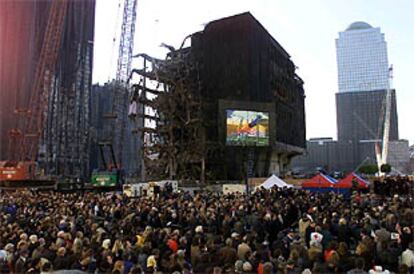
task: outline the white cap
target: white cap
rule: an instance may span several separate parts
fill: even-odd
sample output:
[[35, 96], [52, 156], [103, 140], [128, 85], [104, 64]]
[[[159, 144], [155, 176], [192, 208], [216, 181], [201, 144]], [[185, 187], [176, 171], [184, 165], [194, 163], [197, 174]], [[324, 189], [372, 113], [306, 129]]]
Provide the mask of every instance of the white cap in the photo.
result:
[[203, 227], [202, 226], [198, 226], [195, 228], [195, 232], [198, 233], [203, 233]]
[[233, 232], [231, 235], [232, 238], [236, 238], [240, 236], [239, 235], [237, 232]]

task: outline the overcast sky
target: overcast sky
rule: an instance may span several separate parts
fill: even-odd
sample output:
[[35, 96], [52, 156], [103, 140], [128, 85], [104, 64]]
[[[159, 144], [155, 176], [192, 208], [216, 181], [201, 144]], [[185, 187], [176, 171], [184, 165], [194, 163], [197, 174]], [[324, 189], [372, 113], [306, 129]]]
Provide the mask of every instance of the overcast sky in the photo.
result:
[[[414, 1], [406, 0], [232, 0], [138, 0], [135, 46], [134, 53], [144, 52], [163, 58], [166, 51], [158, 46], [163, 42], [178, 47], [185, 36], [196, 31], [202, 30], [205, 24], [213, 20], [243, 12], [250, 11], [279, 43], [285, 48], [298, 68], [297, 74], [305, 81], [307, 138], [318, 137], [336, 137], [336, 119], [335, 96], [337, 89], [337, 76], [335, 42], [339, 31], [344, 31], [353, 21], [364, 21], [375, 27], [380, 27], [387, 41], [389, 62], [394, 68], [394, 77], [393, 86], [396, 88], [400, 138], [409, 140], [410, 144], [414, 144], [414, 127], [413, 123], [414, 91], [412, 81], [414, 69], [414, 15]], [[103, 83], [114, 77], [116, 64], [118, 41], [112, 42], [114, 37], [119, 38], [119, 26], [122, 16], [122, 10], [118, 11], [118, 0], [97, 0], [96, 13], [94, 63], [93, 82]]]

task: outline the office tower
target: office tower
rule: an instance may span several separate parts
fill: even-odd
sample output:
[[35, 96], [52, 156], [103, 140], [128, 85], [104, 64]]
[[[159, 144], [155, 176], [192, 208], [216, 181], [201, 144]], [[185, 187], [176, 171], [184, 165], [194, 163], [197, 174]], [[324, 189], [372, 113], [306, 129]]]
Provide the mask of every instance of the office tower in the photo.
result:
[[[385, 111], [385, 100], [389, 83], [389, 67], [387, 53], [387, 44], [379, 27], [375, 28], [364, 22], [354, 22], [345, 31], [341, 32], [336, 40], [338, 75], [338, 91], [336, 95], [338, 142], [330, 138], [320, 138], [312, 139], [307, 142], [307, 154], [293, 159], [292, 166], [294, 170], [313, 171], [318, 167], [330, 172], [337, 171], [354, 171], [362, 164], [376, 164], [375, 145], [381, 143], [383, 138]], [[398, 121], [396, 101], [396, 91], [391, 89], [391, 96], [389, 146], [387, 162], [397, 171], [405, 172], [409, 169], [408, 140], [399, 140], [398, 131]]]
[[[379, 28], [375, 28], [364, 22], [354, 22], [344, 31], [339, 33], [339, 37], [336, 41], [338, 74], [338, 92], [336, 95], [337, 113], [338, 141], [353, 141], [382, 139], [385, 109], [384, 103], [386, 92], [389, 87], [389, 69], [387, 53], [387, 45], [383, 34]], [[395, 90], [392, 90], [390, 140], [398, 140], [398, 126]]]
[[386, 90], [388, 87], [388, 69], [387, 44], [384, 38], [384, 34], [380, 32], [380, 28], [374, 28], [364, 22], [354, 22], [344, 31], [339, 33], [339, 37], [336, 41], [338, 74], [338, 83], [339, 93], [348, 92]]

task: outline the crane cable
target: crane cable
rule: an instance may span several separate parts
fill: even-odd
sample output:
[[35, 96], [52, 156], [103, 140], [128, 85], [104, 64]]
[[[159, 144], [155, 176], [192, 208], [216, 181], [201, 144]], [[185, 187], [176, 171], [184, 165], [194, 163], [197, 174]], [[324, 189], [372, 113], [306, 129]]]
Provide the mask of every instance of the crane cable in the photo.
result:
[[113, 31], [112, 44], [111, 52], [110, 63], [108, 67], [108, 82], [112, 81], [111, 80], [112, 68], [113, 68], [115, 52], [117, 37], [118, 37], [117, 32], [118, 28], [120, 24], [120, 20], [121, 6], [122, 0], [118, 0], [118, 5], [116, 18]]

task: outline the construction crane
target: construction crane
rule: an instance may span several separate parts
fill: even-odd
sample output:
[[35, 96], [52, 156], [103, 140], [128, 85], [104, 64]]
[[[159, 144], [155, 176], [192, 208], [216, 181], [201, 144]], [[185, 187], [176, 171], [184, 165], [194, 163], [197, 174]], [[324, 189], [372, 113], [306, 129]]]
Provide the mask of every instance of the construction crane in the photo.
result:
[[18, 146], [18, 149], [9, 149], [13, 154], [11, 159], [0, 164], [0, 183], [6, 186], [35, 185], [46, 184], [53, 181], [41, 175], [36, 161], [40, 153], [40, 149], [39, 145], [43, 137], [47, 116], [48, 104], [56, 69], [56, 65], [59, 55], [59, 51], [62, 41], [62, 36], [67, 9], [67, 0], [60, 1], [52, 1], [50, 9], [46, 29], [40, 53], [39, 61], [36, 68], [33, 84], [31, 90], [28, 109], [18, 109], [15, 113], [24, 115], [25, 121], [25, 125], [23, 129], [14, 129], [9, 132], [9, 137], [16, 140], [10, 142], [11, 146]]
[[390, 122], [391, 118], [392, 96], [392, 91], [391, 93], [393, 74], [393, 69], [391, 65], [388, 72], [389, 73], [388, 78], [389, 81], [386, 93], [385, 101], [384, 106], [385, 104], [385, 111], [383, 123], [383, 131], [382, 148], [381, 152], [380, 147], [378, 141], [375, 146], [376, 156], [378, 168], [380, 175], [382, 175], [381, 168], [384, 164], [387, 164], [388, 156], [389, 144]]
[[[134, 46], [134, 41], [136, 14], [137, 0], [124, 0], [121, 32], [119, 42], [119, 50], [115, 82], [113, 88], [112, 108], [110, 112], [105, 114], [104, 117], [111, 120], [108, 124], [110, 127], [109, 138], [98, 143], [100, 150], [100, 154], [103, 165], [103, 170], [95, 170], [92, 174], [92, 184], [96, 187], [114, 187], [119, 185], [123, 180], [123, 149], [124, 139], [127, 122], [128, 92], [128, 88], [127, 84], [131, 69], [132, 54]], [[110, 157], [106, 157], [107, 151], [110, 153]]]
[[388, 159], [389, 138], [390, 128], [391, 111], [392, 101], [392, 97], [391, 90], [393, 75], [393, 70], [392, 65], [389, 70], [389, 84], [387, 90], [386, 98], [386, 102], [384, 126], [383, 140], [382, 155], [382, 160], [383, 164], [386, 164]]

